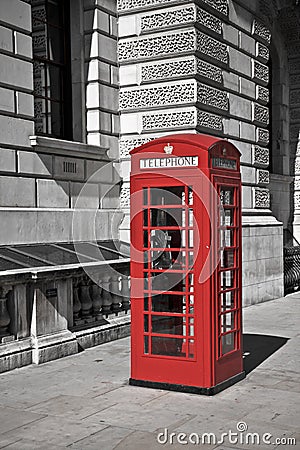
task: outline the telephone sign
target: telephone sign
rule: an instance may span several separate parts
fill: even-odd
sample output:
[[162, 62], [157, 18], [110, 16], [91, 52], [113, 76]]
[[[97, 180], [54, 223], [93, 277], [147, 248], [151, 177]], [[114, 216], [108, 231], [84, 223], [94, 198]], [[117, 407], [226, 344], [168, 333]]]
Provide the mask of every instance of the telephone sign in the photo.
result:
[[241, 199], [240, 154], [236, 147], [227, 141], [212, 136], [197, 134], [178, 134], [157, 139], [132, 150], [131, 191], [131, 371], [130, 384], [135, 385], [211, 395], [244, 378], [242, 352], [241, 263]]

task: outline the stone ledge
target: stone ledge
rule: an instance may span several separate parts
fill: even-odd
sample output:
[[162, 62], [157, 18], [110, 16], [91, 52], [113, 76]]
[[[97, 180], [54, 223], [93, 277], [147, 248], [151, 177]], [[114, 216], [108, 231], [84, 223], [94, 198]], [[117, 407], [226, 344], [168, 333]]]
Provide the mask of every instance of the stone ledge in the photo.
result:
[[63, 156], [68, 156], [85, 158], [108, 161], [110, 160], [107, 154], [108, 149], [88, 144], [77, 142], [51, 138], [42, 136], [32, 135], [34, 136], [29, 136], [31, 147], [37, 152], [44, 153], [48, 153], [55, 154]]

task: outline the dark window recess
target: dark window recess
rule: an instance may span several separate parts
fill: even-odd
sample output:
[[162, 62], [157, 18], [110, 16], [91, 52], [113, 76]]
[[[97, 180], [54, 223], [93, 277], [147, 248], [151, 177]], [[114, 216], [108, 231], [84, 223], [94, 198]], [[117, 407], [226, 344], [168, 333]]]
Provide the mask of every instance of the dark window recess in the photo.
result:
[[70, 19], [69, 0], [32, 0], [32, 27], [33, 49], [34, 79], [34, 102], [35, 130], [36, 134], [41, 134], [64, 139], [72, 139], [72, 113], [71, 90], [71, 69], [70, 46]]

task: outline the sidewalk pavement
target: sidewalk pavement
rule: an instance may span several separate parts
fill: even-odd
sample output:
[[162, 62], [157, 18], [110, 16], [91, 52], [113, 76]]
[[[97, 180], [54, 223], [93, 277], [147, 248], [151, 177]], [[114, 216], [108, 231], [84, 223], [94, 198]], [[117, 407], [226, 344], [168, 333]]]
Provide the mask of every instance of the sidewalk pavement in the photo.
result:
[[[73, 450], [140, 450], [197, 448], [226, 450], [231, 449], [300, 449], [299, 413], [300, 399], [299, 350], [299, 316], [300, 292], [287, 297], [249, 307], [244, 309], [245, 365], [248, 374], [245, 379], [217, 395], [210, 397], [129, 386], [130, 361], [129, 338], [108, 343], [87, 350], [79, 354], [38, 366], [29, 366], [0, 375], [0, 448], [19, 450], [57, 450], [68, 447]], [[222, 443], [213, 444], [213, 436], [210, 444], [198, 444], [196, 434], [201, 437], [202, 433], [214, 433], [219, 441], [222, 432], [237, 432], [237, 423], [241, 432]], [[260, 444], [255, 436], [253, 444], [243, 444], [246, 433], [259, 433]], [[285, 445], [287, 438], [296, 438], [296, 445]], [[163, 444], [166, 434], [164, 429], [168, 429], [168, 444]], [[161, 444], [156, 441], [159, 432], [164, 433], [160, 436]], [[242, 433], [242, 427], [248, 427], [247, 432]], [[263, 433], [269, 433], [273, 436], [266, 435], [262, 441]], [[179, 440], [191, 442], [182, 445]], [[238, 443], [234, 443], [237, 435]]]

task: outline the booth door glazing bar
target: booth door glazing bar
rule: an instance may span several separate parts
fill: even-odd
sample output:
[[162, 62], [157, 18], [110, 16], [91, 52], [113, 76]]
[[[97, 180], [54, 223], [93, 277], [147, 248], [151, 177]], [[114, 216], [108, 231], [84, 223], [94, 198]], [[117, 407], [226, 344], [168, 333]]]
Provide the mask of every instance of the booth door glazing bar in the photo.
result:
[[144, 354], [189, 359], [194, 359], [195, 320], [194, 313], [194, 274], [193, 270], [194, 258], [194, 227], [193, 204], [193, 192], [190, 186], [181, 185], [168, 187], [148, 187], [143, 189], [143, 205], [144, 211], [143, 222], [144, 244], [144, 339]]

